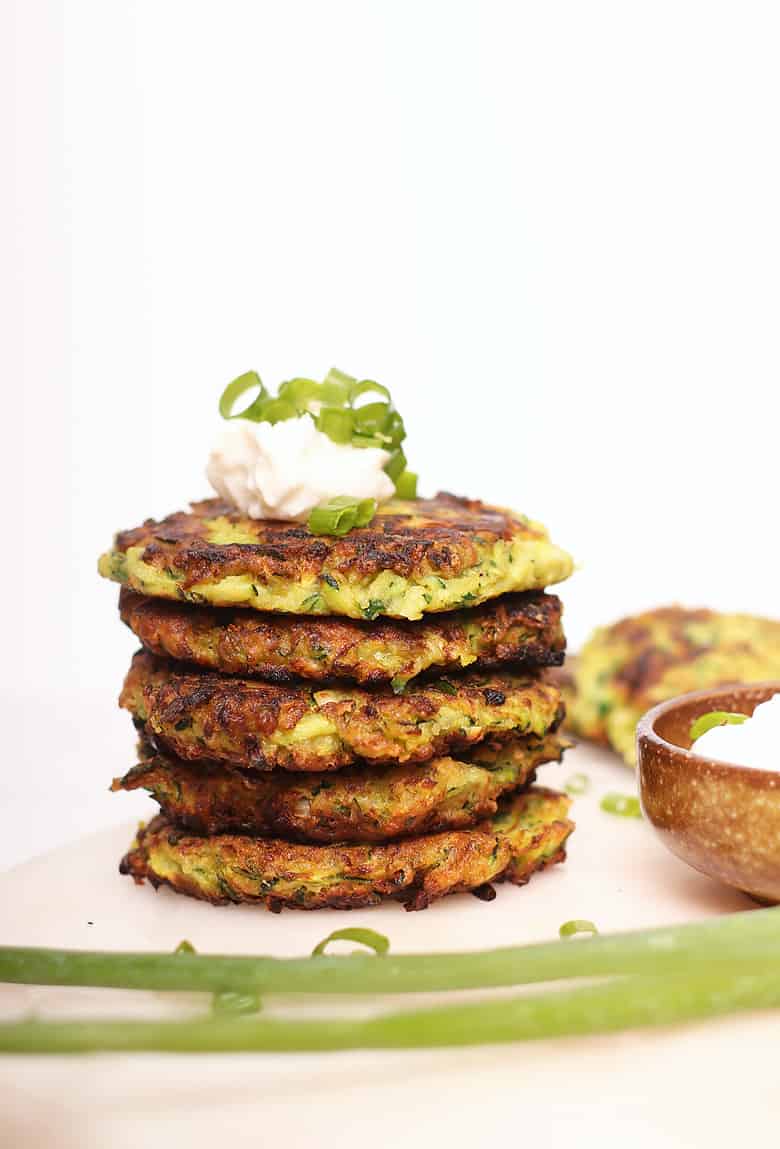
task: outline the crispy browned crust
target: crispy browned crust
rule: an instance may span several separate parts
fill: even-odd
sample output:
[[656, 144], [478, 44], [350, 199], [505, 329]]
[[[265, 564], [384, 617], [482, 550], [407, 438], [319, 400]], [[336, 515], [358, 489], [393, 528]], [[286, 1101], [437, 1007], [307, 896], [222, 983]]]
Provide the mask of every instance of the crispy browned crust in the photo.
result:
[[458, 669], [467, 664], [477, 667], [492, 667], [509, 662], [523, 667], [559, 665], [564, 659], [565, 641], [561, 622], [562, 604], [556, 596], [539, 592], [509, 594], [471, 610], [431, 616], [418, 622], [383, 619], [367, 622], [338, 617], [294, 616], [180, 603], [147, 597], [122, 587], [119, 600], [121, 618], [150, 652], [228, 674], [257, 676], [276, 683], [293, 682], [297, 676], [321, 682], [333, 678], [352, 679], [362, 684], [403, 683], [427, 670]]
[[[231, 678], [209, 672], [189, 671], [145, 652], [135, 654], [120, 696], [120, 705], [129, 710], [163, 749], [187, 760], [213, 759], [239, 766], [310, 771], [336, 770], [362, 758], [375, 762], [422, 762], [497, 735], [545, 734], [559, 722], [563, 714], [558, 687], [532, 675], [467, 673], [452, 681], [441, 679], [411, 687], [403, 694], [354, 687], [336, 690], [270, 684], [257, 679]], [[322, 717], [327, 731], [291, 742], [292, 734], [302, 721]]]
[[[201, 582], [221, 580], [232, 575], [249, 575], [262, 581], [277, 578], [295, 582], [318, 576], [324, 569], [367, 581], [386, 570], [407, 578], [422, 571], [452, 578], [479, 562], [478, 537], [483, 548], [502, 539], [524, 538], [542, 540], [546, 536], [523, 518], [482, 503], [442, 492], [433, 498], [414, 502], [414, 519], [381, 508], [371, 523], [340, 538], [312, 535], [304, 525], [246, 518], [228, 503], [213, 499], [193, 503], [191, 511], [174, 513], [159, 521], [149, 519], [137, 528], [118, 533], [114, 548], [123, 552], [132, 547], [144, 546], [143, 562], [162, 570], [174, 569], [182, 576], [181, 585], [183, 591]], [[254, 537], [256, 542], [215, 545], [204, 541], [204, 522], [222, 516]]]
[[285, 907], [307, 909], [330, 908], [349, 909], [374, 905], [387, 898], [399, 899], [409, 910], [423, 909], [439, 898], [456, 892], [483, 891], [487, 883], [505, 880], [522, 886], [534, 872], [565, 859], [565, 842], [575, 826], [566, 818], [569, 800], [553, 791], [534, 788], [508, 800], [503, 809], [523, 813], [524, 807], [540, 806], [539, 818], [528, 818], [524, 828], [501, 832], [495, 819], [468, 830], [449, 831], [382, 845], [302, 845], [279, 840], [227, 835], [205, 838], [192, 836], [176, 828], [161, 815], [140, 829], [135, 842], [120, 863], [120, 873], [131, 875], [138, 884], [147, 879], [155, 888], [165, 884], [177, 892], [220, 906], [231, 902], [258, 904], [276, 913]]
[[550, 761], [560, 761], [567, 742], [555, 733], [542, 738], [528, 737], [501, 744], [480, 746], [480, 763], [440, 757], [428, 763], [386, 767], [360, 764], [329, 775], [250, 771], [208, 762], [190, 763], [156, 752], [144, 738], [140, 743], [141, 761], [122, 778], [113, 780], [112, 790], [148, 789], [169, 821], [196, 834], [245, 834], [319, 843], [344, 842], [379, 842], [443, 830], [472, 827], [496, 812], [498, 799], [533, 782], [536, 768]]

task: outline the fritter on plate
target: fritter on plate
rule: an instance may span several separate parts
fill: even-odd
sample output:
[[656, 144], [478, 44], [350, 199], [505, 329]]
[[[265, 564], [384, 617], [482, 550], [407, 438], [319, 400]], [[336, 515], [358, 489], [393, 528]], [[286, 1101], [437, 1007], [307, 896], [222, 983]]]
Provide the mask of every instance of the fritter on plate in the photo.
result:
[[332, 614], [372, 620], [380, 616], [419, 619], [423, 614], [473, 606], [508, 592], [539, 589], [567, 578], [572, 570], [571, 556], [550, 542], [545, 528], [520, 515], [443, 493], [430, 500], [392, 501], [382, 505], [370, 524], [340, 537], [314, 535], [297, 523], [252, 520], [216, 498], [194, 504], [189, 512], [180, 512], [117, 535], [113, 549], [99, 559], [100, 573], [146, 595], [189, 602], [309, 615]]
[[422, 762], [497, 735], [545, 734], [563, 717], [558, 687], [530, 675], [467, 672], [454, 680], [444, 678], [410, 687], [402, 694], [351, 687], [319, 689], [305, 684], [286, 686], [186, 669], [143, 651], [135, 654], [120, 697], [120, 705], [129, 710], [161, 747], [187, 760], [213, 759], [239, 766], [307, 771], [336, 770], [361, 758], [376, 762]]
[[475, 749], [479, 761], [465, 761], [449, 757], [437, 758], [425, 764], [384, 767], [358, 765], [329, 775], [256, 772], [210, 763], [190, 763], [158, 753], [142, 740], [142, 762], [113, 783], [112, 790], [147, 789], [170, 821], [198, 834], [249, 834], [319, 842], [374, 842], [443, 830], [470, 827], [495, 813], [499, 797], [530, 782], [538, 765], [559, 760], [567, 743], [556, 734], [538, 738], [532, 736], [503, 743], [483, 743]]
[[120, 616], [150, 652], [232, 675], [256, 675], [273, 682], [291, 682], [297, 677], [321, 681], [333, 678], [351, 679], [363, 684], [392, 684], [395, 689], [424, 671], [460, 669], [469, 666], [491, 667], [510, 661], [518, 665], [558, 665], [564, 660], [565, 642], [561, 622], [562, 608], [559, 598], [539, 592], [507, 595], [474, 609], [435, 616], [416, 622], [377, 619], [373, 623], [335, 617], [317, 618], [183, 604], [156, 599], [122, 588], [120, 595]]
[[549, 790], [533, 788], [503, 801], [494, 817], [471, 830], [453, 830], [382, 845], [302, 845], [285, 841], [229, 835], [197, 837], [177, 829], [161, 815], [141, 831], [119, 868], [139, 881], [148, 878], [155, 886], [165, 883], [178, 892], [219, 904], [230, 902], [261, 903], [275, 912], [286, 906], [310, 909], [322, 907], [347, 908], [370, 906], [387, 897], [403, 900], [408, 909], [422, 909], [439, 897], [461, 891], [476, 890], [500, 878], [523, 885], [535, 870], [564, 859], [566, 840], [574, 827], [567, 817], [570, 802], [565, 796]]
[[746, 615], [718, 613], [710, 610], [668, 606], [630, 617], [596, 631], [571, 664], [573, 672], [567, 683], [566, 675], [560, 678], [567, 701], [567, 725], [575, 734], [613, 747], [631, 765], [635, 764], [635, 730], [640, 717], [658, 702], [695, 690], [736, 682], [749, 682], [780, 678], [780, 622]]

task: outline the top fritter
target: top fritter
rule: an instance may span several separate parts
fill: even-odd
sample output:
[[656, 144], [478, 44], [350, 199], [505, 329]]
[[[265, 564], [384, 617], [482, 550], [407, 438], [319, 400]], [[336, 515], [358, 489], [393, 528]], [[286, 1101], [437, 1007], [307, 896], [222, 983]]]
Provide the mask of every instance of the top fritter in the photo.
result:
[[383, 503], [370, 524], [341, 537], [314, 535], [297, 523], [250, 519], [226, 503], [215, 499], [193, 504], [191, 509], [119, 534], [112, 550], [100, 557], [99, 573], [144, 594], [155, 597], [298, 614], [331, 614], [370, 619], [382, 616], [419, 620], [424, 614], [472, 606], [511, 591], [542, 589], [571, 575], [572, 557], [550, 542], [545, 528], [524, 516], [440, 492], [434, 499]]

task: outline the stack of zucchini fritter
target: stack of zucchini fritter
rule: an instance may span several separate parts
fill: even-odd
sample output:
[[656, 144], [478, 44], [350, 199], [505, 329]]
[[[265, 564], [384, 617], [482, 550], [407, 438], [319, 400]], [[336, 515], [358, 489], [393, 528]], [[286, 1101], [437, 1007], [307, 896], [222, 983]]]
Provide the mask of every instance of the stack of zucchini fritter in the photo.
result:
[[122, 872], [213, 902], [259, 902], [271, 909], [366, 906], [392, 896], [416, 910], [445, 894], [468, 889], [489, 897], [493, 880], [525, 882], [534, 871], [561, 859], [571, 827], [565, 795], [531, 786], [537, 766], [560, 759], [564, 743], [557, 733], [563, 714], [560, 693], [541, 668], [562, 663], [564, 650], [560, 602], [543, 588], [569, 576], [572, 562], [537, 523], [476, 503], [441, 494], [434, 499], [385, 503], [369, 526], [340, 537], [316, 536], [299, 524], [251, 520], [217, 499], [121, 534], [100, 563], [100, 573], [122, 583], [120, 615], [144, 646], [134, 657], [120, 700], [140, 730], [140, 761], [113, 788], [150, 790], [162, 813], [141, 831], [121, 864]]

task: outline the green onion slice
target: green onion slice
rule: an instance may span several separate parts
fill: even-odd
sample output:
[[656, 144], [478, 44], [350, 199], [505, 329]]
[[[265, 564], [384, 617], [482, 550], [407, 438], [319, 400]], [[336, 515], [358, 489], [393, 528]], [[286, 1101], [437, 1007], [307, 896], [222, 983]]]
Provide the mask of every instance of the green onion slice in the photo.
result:
[[598, 929], [592, 921], [584, 919], [573, 919], [562, 924], [559, 929], [559, 935], [562, 939], [574, 936], [578, 934], [586, 934], [595, 935], [599, 933]]
[[278, 398], [287, 400], [294, 405], [298, 413], [306, 413], [309, 409], [309, 405], [315, 401], [321, 402], [323, 384], [309, 378], [295, 378], [281, 384], [278, 390]]
[[362, 407], [353, 409], [356, 433], [364, 435], [374, 435], [380, 437], [384, 441], [389, 441], [389, 436], [385, 436], [385, 429], [390, 419], [390, 408], [388, 404], [383, 402], [369, 403]]
[[345, 404], [349, 401], [352, 390], [357, 383], [357, 379], [334, 367], [330, 369], [324, 380], [323, 385], [329, 395], [327, 402]]
[[174, 951], [174, 954], [196, 954], [196, 949], [189, 940], [184, 939], [179, 942]]
[[636, 818], [642, 818], [640, 803], [638, 797], [611, 792], [606, 795], [601, 801], [600, 806], [603, 811], [623, 817]]
[[[234, 379], [224, 390], [219, 401], [219, 411], [224, 419], [243, 418], [256, 419], [254, 412], [258, 404], [268, 398], [268, 393], [256, 371], [249, 371]], [[252, 402], [244, 410], [234, 413], [233, 408], [237, 400], [249, 390], [256, 387], [260, 389], [258, 394]]]
[[393, 453], [384, 468], [385, 472], [395, 484], [401, 475], [406, 469], [407, 459], [402, 449], [398, 448]]
[[388, 420], [383, 433], [389, 438], [390, 442], [393, 447], [398, 447], [402, 441], [406, 438], [406, 432], [402, 417], [396, 410], [391, 408]]
[[590, 786], [590, 780], [586, 774], [582, 773], [576, 773], [567, 780], [564, 786], [565, 791], [569, 794], [575, 796], [585, 794]]
[[387, 402], [381, 405], [386, 406], [391, 403], [391, 396], [389, 390], [384, 386], [374, 381], [368, 380], [358, 382], [354, 382], [350, 388], [349, 395], [349, 401], [354, 408], [357, 399], [367, 394], [377, 394], [383, 397]]
[[369, 435], [354, 433], [352, 439], [352, 446], [359, 448], [373, 447], [386, 450], [389, 444], [385, 435]]
[[351, 410], [334, 406], [324, 406], [318, 414], [315, 421], [317, 429], [323, 432], [334, 442], [341, 444], [347, 444], [352, 441], [354, 430], [354, 415]]
[[294, 403], [288, 399], [278, 398], [266, 398], [261, 402], [253, 405], [256, 411], [255, 421], [273, 424], [297, 417], [299, 413]]
[[373, 499], [359, 500], [357, 504], [356, 521], [356, 526], [361, 527], [368, 525], [372, 520], [377, 510], [377, 502]]
[[382, 956], [390, 950], [390, 942], [386, 936], [368, 928], [356, 927], [347, 927], [334, 931], [316, 945], [312, 952], [312, 957], [323, 955], [328, 945], [333, 941], [342, 940], [354, 941], [368, 948], [373, 949], [376, 954]]
[[691, 723], [689, 734], [692, 743], [708, 731], [716, 727], [730, 724], [737, 725], [745, 722], [750, 715], [735, 712], [713, 711], [700, 716]]
[[358, 500], [348, 496], [338, 496], [312, 509], [308, 521], [308, 529], [313, 533], [340, 536], [346, 535], [353, 528], [367, 525], [373, 518], [376, 512], [377, 506], [375, 499]]
[[214, 993], [212, 1001], [212, 1013], [217, 1014], [251, 1014], [259, 1012], [262, 1004], [259, 996], [252, 993], [243, 993], [228, 991]]
[[405, 469], [396, 481], [396, 494], [398, 498], [412, 500], [417, 498], [417, 492], [418, 474]]

